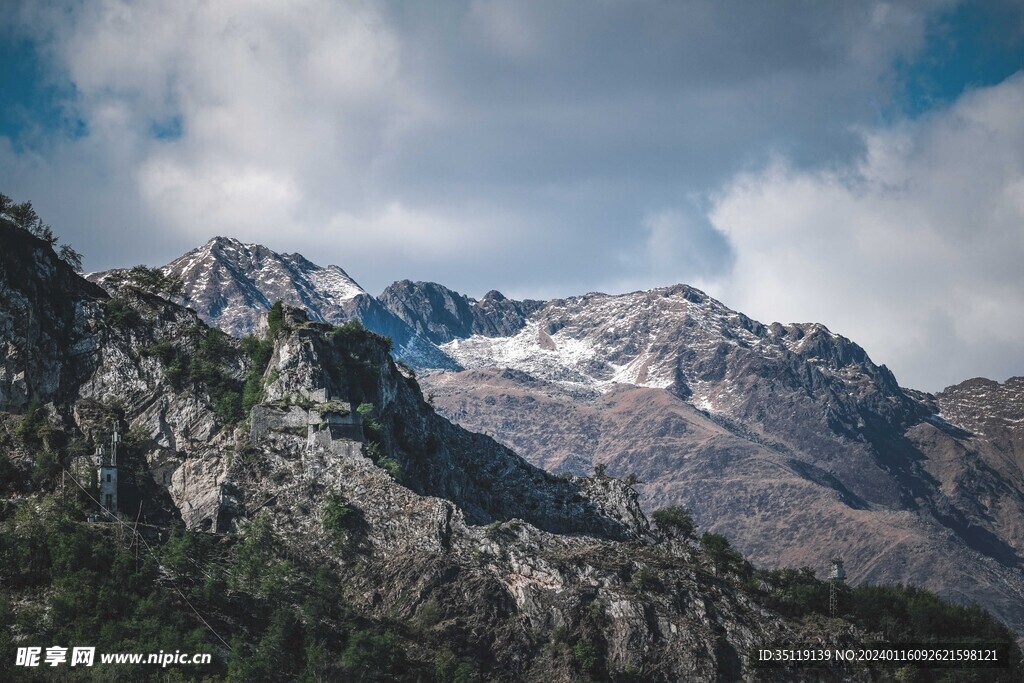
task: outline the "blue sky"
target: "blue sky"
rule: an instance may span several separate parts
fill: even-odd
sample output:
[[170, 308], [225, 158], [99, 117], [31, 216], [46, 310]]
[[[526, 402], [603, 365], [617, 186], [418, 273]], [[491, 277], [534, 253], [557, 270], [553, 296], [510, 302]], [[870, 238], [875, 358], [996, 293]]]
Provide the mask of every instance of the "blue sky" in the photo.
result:
[[353, 2], [60, 2], [5, 3], [0, 13], [0, 192], [31, 201], [93, 270], [141, 262], [158, 265], [220, 233], [341, 265], [373, 293], [399, 278], [435, 280], [475, 296], [495, 287], [513, 296], [552, 297], [598, 290], [615, 292], [688, 281], [764, 322], [816, 320], [857, 341], [908, 385], [934, 390], [969, 376], [1024, 374], [1018, 340], [1024, 335], [1024, 119], [1018, 108], [1024, 95], [1024, 11], [1019, 3], [886, 3], [575, 1]]

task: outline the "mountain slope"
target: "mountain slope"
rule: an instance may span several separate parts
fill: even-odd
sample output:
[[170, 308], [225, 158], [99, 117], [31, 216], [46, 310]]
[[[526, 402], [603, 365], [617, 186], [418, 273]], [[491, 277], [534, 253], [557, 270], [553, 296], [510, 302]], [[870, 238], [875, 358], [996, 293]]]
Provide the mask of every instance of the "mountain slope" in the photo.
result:
[[[27, 405], [31, 399], [45, 402], [64, 399], [89, 370], [87, 361], [96, 344], [92, 319], [110, 297], [99, 287], [83, 280], [61, 259], [42, 256], [38, 241], [0, 217], [0, 242], [4, 258], [0, 260], [0, 330], [6, 343], [0, 368], [0, 405], [17, 408]], [[45, 271], [47, 279], [39, 280], [36, 270]], [[17, 345], [10, 341], [15, 337], [25, 340]]]

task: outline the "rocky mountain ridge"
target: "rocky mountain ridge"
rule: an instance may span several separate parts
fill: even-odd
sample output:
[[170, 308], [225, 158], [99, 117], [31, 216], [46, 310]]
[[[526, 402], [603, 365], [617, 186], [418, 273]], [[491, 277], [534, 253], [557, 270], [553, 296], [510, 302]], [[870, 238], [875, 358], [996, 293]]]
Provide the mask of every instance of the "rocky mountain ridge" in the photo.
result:
[[[160, 268], [165, 275], [183, 283], [178, 302], [196, 311], [207, 323], [239, 337], [253, 332], [259, 320], [276, 300], [300, 307], [314, 320], [337, 324], [354, 319], [393, 339], [398, 354], [418, 367], [456, 369], [456, 365], [432, 343], [419, 335], [402, 320], [392, 314], [338, 266], [320, 267], [299, 254], [279, 254], [261, 245], [243, 243], [234, 238], [216, 237]], [[88, 279], [108, 287], [120, 271], [92, 273]]]
[[[832, 553], [845, 555], [853, 581], [897, 581], [923, 585], [960, 600], [981, 602], [1012, 624], [1024, 625], [1024, 582], [1022, 578], [1024, 492], [1019, 455], [1008, 459], [962, 414], [968, 404], [961, 391], [933, 396], [901, 387], [888, 369], [874, 363], [858, 345], [816, 324], [762, 325], [685, 285], [615, 296], [596, 294], [546, 302], [515, 335], [502, 338], [475, 336], [441, 345], [467, 371], [426, 375], [422, 380], [441, 411], [465, 426], [489, 433], [551, 471], [586, 472], [600, 462], [614, 475], [639, 477], [642, 503], [648, 510], [674, 503], [692, 508], [699, 520], [727, 533], [756, 563], [822, 566]], [[994, 412], [1006, 425], [1023, 416], [1006, 402]], [[973, 415], [986, 415], [985, 404], [973, 408]], [[1015, 441], [1007, 441], [1011, 453], [1021, 453]]]
[[524, 326], [528, 317], [543, 306], [544, 302], [533, 300], [518, 301], [509, 299], [496, 290], [489, 291], [479, 301], [453, 291], [436, 283], [402, 281], [391, 284], [378, 298], [386, 308], [407, 323], [420, 334], [434, 343], [440, 345], [457, 339], [480, 335], [486, 337], [503, 337], [515, 334]]

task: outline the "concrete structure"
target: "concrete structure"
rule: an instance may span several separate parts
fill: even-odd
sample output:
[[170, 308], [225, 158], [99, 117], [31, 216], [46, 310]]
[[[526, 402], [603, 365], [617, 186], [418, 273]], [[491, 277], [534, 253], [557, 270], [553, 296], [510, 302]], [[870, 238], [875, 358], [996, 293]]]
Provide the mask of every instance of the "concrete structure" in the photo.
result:
[[109, 458], [105, 457], [102, 447], [98, 450], [99, 494], [99, 500], [102, 507], [112, 513], [116, 514], [118, 509], [118, 499], [117, 495], [118, 483], [117, 447], [121, 440], [120, 435], [115, 431], [111, 438], [111, 448]]

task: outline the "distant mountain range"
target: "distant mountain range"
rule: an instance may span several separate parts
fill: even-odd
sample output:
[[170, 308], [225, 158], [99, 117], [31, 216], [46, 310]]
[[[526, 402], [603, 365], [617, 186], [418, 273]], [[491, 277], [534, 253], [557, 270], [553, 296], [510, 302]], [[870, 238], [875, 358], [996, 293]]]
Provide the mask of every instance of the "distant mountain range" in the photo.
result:
[[825, 566], [832, 555], [842, 555], [853, 582], [903, 582], [926, 586], [960, 602], [978, 602], [1020, 631], [1024, 631], [1024, 377], [1007, 382], [973, 379], [934, 395], [900, 387], [894, 375], [853, 342], [818, 324], [761, 324], [685, 284], [620, 295], [595, 294], [548, 301], [512, 301], [494, 290], [477, 301], [435, 283], [399, 281], [374, 298], [337, 266], [319, 267], [297, 254], [280, 255], [260, 246], [218, 237], [163, 268], [184, 281], [184, 302], [208, 322], [238, 336], [253, 329], [260, 314], [277, 298], [306, 309], [312, 319], [336, 323], [354, 318], [395, 341], [395, 355], [418, 370], [420, 383], [437, 409], [462, 426], [494, 436], [533, 463], [553, 472], [587, 473], [601, 463], [616, 477], [637, 476], [642, 505], [648, 510], [679, 503], [692, 509], [699, 524], [727, 535], [747, 555], [764, 566]]
[[[338, 266], [320, 267], [298, 254], [279, 254], [261, 245], [244, 244], [235, 239], [216, 237], [162, 268], [166, 275], [180, 278], [184, 287], [180, 301], [197, 312], [203, 320], [235, 336], [240, 336], [253, 332], [261, 315], [278, 299], [306, 310], [312, 320], [337, 324], [356, 318], [373, 331], [392, 337], [397, 355], [418, 367], [456, 369], [456, 365], [432, 343], [427, 341], [367, 292]], [[89, 275], [90, 280], [103, 284], [115, 270]]]

